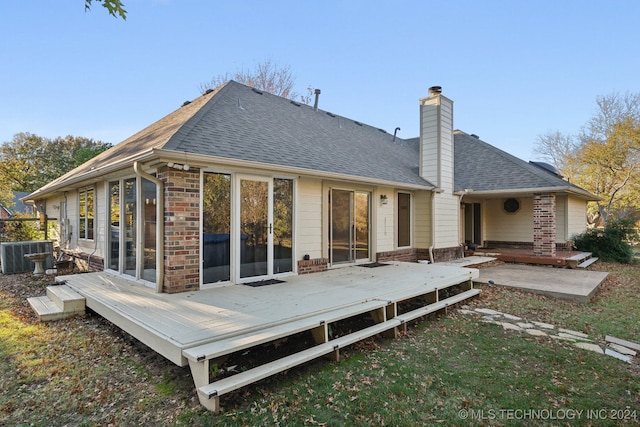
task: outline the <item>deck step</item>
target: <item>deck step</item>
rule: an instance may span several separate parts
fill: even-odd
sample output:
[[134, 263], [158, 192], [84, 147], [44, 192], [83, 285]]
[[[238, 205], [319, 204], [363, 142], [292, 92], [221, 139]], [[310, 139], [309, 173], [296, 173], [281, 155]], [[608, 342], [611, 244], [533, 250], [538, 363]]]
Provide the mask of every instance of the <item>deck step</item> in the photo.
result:
[[568, 267], [571, 268], [576, 268], [582, 263], [591, 258], [592, 254], [591, 252], [581, 252], [573, 256], [565, 259]]
[[66, 285], [60, 285], [58, 286], [48, 286], [46, 295], [38, 297], [32, 297], [27, 299], [30, 305], [35, 312], [39, 320], [43, 322], [58, 320], [85, 313], [85, 299], [79, 294]]
[[208, 385], [200, 387], [197, 392], [207, 399], [210, 399], [232, 391], [291, 368], [302, 364], [345, 347], [359, 341], [401, 325], [401, 321], [395, 318], [385, 322], [379, 323], [364, 329], [313, 347], [254, 368], [214, 382]]
[[592, 264], [598, 261], [599, 258], [597, 257], [593, 257], [587, 259], [581, 263], [576, 266], [579, 268], [586, 268]]
[[53, 286], [48, 286], [46, 291], [48, 297], [66, 313], [84, 313], [85, 309], [85, 298], [67, 285], [55, 285]]
[[[443, 300], [375, 324], [366, 328], [349, 334], [314, 346], [310, 348], [234, 375], [197, 388], [200, 402], [208, 409], [216, 412], [220, 410], [219, 400], [220, 396], [273, 375], [331, 353], [336, 353], [336, 359], [339, 350], [357, 342], [395, 328], [400, 327], [409, 321], [442, 309], [472, 297], [480, 293], [480, 289], [470, 289]], [[191, 351], [188, 357], [193, 358], [199, 351]], [[203, 356], [199, 356], [198, 361], [201, 361]], [[187, 351], [183, 352], [187, 356]]]
[[323, 324], [327, 324], [341, 320], [345, 318], [364, 313], [387, 306], [387, 302], [380, 300], [371, 300], [354, 305], [350, 305], [339, 309], [327, 311], [323, 313], [276, 325], [265, 325], [258, 329], [244, 334], [231, 335], [213, 342], [204, 344], [183, 350], [183, 356], [192, 361], [202, 361], [226, 355], [230, 353], [259, 345], [314, 328]]
[[480, 289], [471, 289], [461, 293], [440, 301], [428, 305], [403, 314], [396, 316], [396, 319], [401, 319], [404, 323], [435, 312], [454, 304], [477, 295], [480, 293]]

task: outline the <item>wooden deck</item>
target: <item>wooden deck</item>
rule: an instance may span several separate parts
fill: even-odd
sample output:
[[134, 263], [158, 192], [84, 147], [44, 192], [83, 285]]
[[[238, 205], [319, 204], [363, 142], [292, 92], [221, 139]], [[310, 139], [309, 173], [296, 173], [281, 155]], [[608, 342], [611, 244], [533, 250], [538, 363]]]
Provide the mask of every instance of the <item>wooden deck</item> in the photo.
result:
[[[215, 412], [219, 409], [219, 395], [316, 357], [332, 353], [337, 359], [339, 348], [384, 331], [402, 327], [405, 322], [441, 309], [478, 294], [472, 281], [478, 277], [478, 270], [447, 265], [408, 263], [390, 263], [390, 265], [374, 268], [355, 266], [306, 275], [285, 277], [283, 283], [259, 287], [235, 285], [178, 294], [160, 294], [131, 280], [103, 272], [64, 276], [58, 278], [84, 297], [88, 307], [179, 366], [190, 365], [201, 403]], [[303, 331], [310, 331], [317, 345], [256, 370], [247, 371], [222, 384], [209, 384], [209, 361], [237, 351], [293, 335]], [[329, 324], [362, 314], [370, 314], [376, 325], [334, 340], [328, 333]], [[403, 312], [402, 303], [411, 300], [413, 308]]]

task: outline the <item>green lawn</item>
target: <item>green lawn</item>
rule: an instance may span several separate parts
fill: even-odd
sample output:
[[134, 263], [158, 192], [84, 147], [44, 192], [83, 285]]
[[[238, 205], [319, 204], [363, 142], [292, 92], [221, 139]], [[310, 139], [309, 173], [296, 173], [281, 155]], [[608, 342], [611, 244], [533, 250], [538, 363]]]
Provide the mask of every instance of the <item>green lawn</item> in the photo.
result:
[[[200, 408], [188, 368], [176, 367], [95, 315], [47, 324], [34, 324], [25, 307], [24, 297], [42, 288], [24, 275], [24, 287], [3, 285], [0, 275], [0, 355], [0, 424], [15, 425], [135, 425], [139, 424], [190, 425], [322, 425], [326, 426], [353, 425], [637, 425], [640, 421], [640, 365], [575, 348], [569, 342], [534, 337], [479, 321], [477, 317], [459, 314], [455, 311], [416, 323], [405, 336], [395, 339], [367, 340], [343, 351], [341, 363], [319, 360], [221, 397], [223, 411], [217, 416]], [[583, 332], [597, 340], [609, 335], [640, 342], [640, 265], [627, 266], [597, 263], [595, 268], [609, 270], [612, 274], [590, 304], [571, 303], [497, 287], [483, 288], [482, 295], [468, 304], [474, 307], [485, 307]]]

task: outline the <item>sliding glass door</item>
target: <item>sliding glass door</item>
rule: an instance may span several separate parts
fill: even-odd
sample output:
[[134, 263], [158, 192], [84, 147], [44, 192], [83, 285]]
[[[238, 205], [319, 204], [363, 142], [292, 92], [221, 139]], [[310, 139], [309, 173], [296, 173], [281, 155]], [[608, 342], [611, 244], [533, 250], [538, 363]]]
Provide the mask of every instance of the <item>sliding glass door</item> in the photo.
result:
[[293, 271], [292, 245], [293, 241], [293, 180], [289, 179], [244, 175], [235, 175], [206, 172], [203, 179], [203, 246], [203, 284], [232, 281], [245, 282], [265, 279], [279, 274]]
[[370, 193], [359, 191], [336, 189], [331, 189], [329, 199], [329, 216], [330, 220], [329, 245], [329, 255], [331, 264], [352, 263], [362, 259], [370, 259]]

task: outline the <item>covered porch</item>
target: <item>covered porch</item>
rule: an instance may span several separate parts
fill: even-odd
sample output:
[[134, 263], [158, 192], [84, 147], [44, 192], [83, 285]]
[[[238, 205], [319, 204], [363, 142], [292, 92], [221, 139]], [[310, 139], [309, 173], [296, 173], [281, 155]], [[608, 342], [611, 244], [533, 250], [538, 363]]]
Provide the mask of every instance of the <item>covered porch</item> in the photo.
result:
[[[340, 348], [383, 332], [394, 333], [411, 321], [477, 295], [480, 291], [472, 286], [479, 274], [477, 269], [447, 265], [393, 262], [380, 265], [346, 267], [308, 275], [285, 277], [285, 281], [261, 286], [231, 285], [205, 290], [173, 294], [157, 293], [139, 283], [105, 272], [63, 276], [57, 278], [85, 298], [88, 307], [179, 366], [190, 366], [201, 403], [210, 410], [218, 411], [220, 395], [321, 356], [329, 356], [337, 361]], [[303, 350], [249, 370], [214, 382], [210, 382], [210, 365], [235, 352], [283, 339], [301, 333], [311, 333], [314, 344]], [[332, 332], [331, 326], [348, 319], [360, 319], [346, 335], [338, 336]]]

